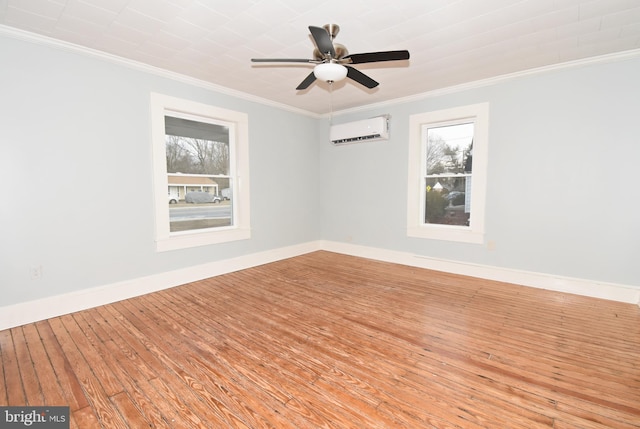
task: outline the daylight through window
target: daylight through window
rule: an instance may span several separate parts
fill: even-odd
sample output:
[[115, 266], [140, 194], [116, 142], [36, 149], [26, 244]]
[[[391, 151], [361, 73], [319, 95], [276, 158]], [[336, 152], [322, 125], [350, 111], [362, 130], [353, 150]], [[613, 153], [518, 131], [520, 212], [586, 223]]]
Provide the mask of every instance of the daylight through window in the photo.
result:
[[233, 183], [230, 166], [230, 124], [204, 122], [183, 118], [174, 113], [174, 116], [165, 115], [165, 132], [169, 211], [170, 215], [170, 232], [233, 226], [233, 200], [232, 195]]
[[156, 219], [156, 235], [157, 249], [163, 251], [249, 238], [248, 122], [246, 114], [199, 103], [158, 94], [152, 94], [151, 103]]
[[488, 104], [485, 103], [419, 114], [410, 116], [410, 151], [409, 164], [407, 232], [408, 236], [475, 243], [482, 243], [484, 239], [484, 216], [488, 136]]
[[425, 223], [469, 226], [471, 207], [472, 158], [474, 122], [449, 125], [429, 126], [424, 127], [426, 149], [425, 172]]

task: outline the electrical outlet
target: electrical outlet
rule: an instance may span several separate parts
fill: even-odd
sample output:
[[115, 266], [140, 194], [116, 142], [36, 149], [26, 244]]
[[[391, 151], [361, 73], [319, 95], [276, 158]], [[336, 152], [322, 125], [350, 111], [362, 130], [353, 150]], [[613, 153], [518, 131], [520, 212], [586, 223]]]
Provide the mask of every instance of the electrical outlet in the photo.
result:
[[30, 276], [31, 280], [40, 280], [42, 277], [42, 265], [32, 265], [29, 270], [30, 270]]
[[493, 251], [496, 250], [496, 242], [492, 240], [488, 240], [487, 244], [487, 248], [489, 251]]

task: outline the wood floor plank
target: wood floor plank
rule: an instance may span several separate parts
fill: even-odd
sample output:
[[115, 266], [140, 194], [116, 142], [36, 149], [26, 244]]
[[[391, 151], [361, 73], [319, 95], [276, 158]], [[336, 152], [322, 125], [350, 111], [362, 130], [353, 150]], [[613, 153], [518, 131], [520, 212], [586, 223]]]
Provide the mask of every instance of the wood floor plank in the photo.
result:
[[105, 362], [103, 354], [100, 353], [99, 348], [100, 339], [96, 338], [89, 330], [83, 330], [77, 321], [81, 320], [81, 313], [59, 317], [60, 321], [73, 341], [78, 352], [86, 362], [90, 362], [91, 370], [95, 379], [100, 381], [101, 388], [107, 396], [112, 396], [123, 391], [124, 387], [122, 383]]
[[[114, 408], [118, 410], [124, 421], [128, 427], [140, 428], [145, 427], [169, 427], [161, 421], [157, 421], [152, 424], [151, 421], [147, 420], [144, 415], [125, 391], [122, 391], [110, 397], [111, 402], [114, 404]], [[157, 426], [158, 422], [162, 424], [161, 426]]]
[[449, 274], [321, 251], [275, 262], [6, 331], [0, 331], [1, 401], [20, 406], [40, 398], [43, 402], [64, 401], [71, 407], [71, 428], [165, 427], [170, 428], [381, 428], [640, 429], [640, 310], [637, 306]]
[[[257, 361], [262, 362], [267, 370], [270, 366], [270, 362], [278, 361], [278, 366], [269, 369], [273, 374], [277, 374], [278, 379], [285, 375], [287, 380], [292, 381], [296, 385], [307, 385], [310, 389], [318, 390], [312, 384], [317, 381], [318, 377], [314, 375], [310, 378], [306, 377], [306, 372], [301, 368], [296, 369], [279, 359], [278, 355], [268, 355], [268, 350], [272, 348], [275, 338], [270, 336], [267, 344], [262, 344], [258, 339], [253, 329], [252, 344], [253, 353], [250, 349], [243, 349], [241, 344], [234, 342], [233, 346], [238, 349], [239, 355], [235, 355], [235, 361], [240, 363], [246, 355], [255, 355], [255, 351], [260, 350], [263, 352], [260, 356], [256, 356]], [[205, 329], [196, 333], [199, 337], [208, 335]], [[189, 322], [190, 326], [198, 326], [197, 319]], [[179, 298], [172, 296], [172, 302], [179, 302]], [[267, 411], [263, 407], [258, 408], [263, 412]], [[286, 399], [288, 404], [291, 399]], [[188, 313], [194, 314], [193, 310]], [[253, 395], [244, 395], [246, 396], [253, 397]], [[255, 403], [250, 406], [256, 407]], [[371, 409], [368, 411], [372, 412], [375, 410]], [[238, 335], [243, 334], [238, 331]], [[287, 356], [291, 359], [291, 355]], [[267, 376], [267, 374], [262, 375]]]
[[[168, 421], [171, 427], [180, 428], [206, 428], [211, 427], [206, 418], [199, 417], [199, 409], [191, 405], [191, 398], [187, 393], [188, 391], [179, 383], [173, 383], [169, 380], [162, 378], [158, 378], [148, 381], [164, 399], [163, 410], [168, 417]], [[166, 410], [175, 410], [175, 413]]]
[[[241, 373], [233, 371], [229, 371], [230, 367], [219, 360], [209, 342], [201, 337], [209, 335], [197, 327], [197, 323], [193, 323], [187, 326], [183, 324], [184, 320], [180, 315], [169, 307], [165, 307], [164, 316], [171, 321], [171, 326], [175, 329], [184, 330], [188, 329], [190, 333], [200, 339], [194, 343], [194, 347], [181, 350], [189, 355], [188, 364], [184, 369], [203, 383], [211, 387], [212, 391], [206, 393], [206, 395], [216, 394], [220, 404], [220, 410], [225, 410], [226, 418], [232, 420], [239, 419], [250, 425], [261, 427], [269, 427], [271, 424], [263, 418], [261, 414], [255, 412], [253, 408], [257, 403], [251, 400], [256, 396], [244, 391], [241, 397], [234, 393], [240, 383], [239, 377]], [[258, 406], [264, 410], [262, 403], [258, 402]], [[176, 349], [180, 349], [180, 344], [175, 344]], [[150, 298], [149, 302], [151, 305], [154, 298]], [[262, 384], [263, 389], [270, 386]], [[156, 314], [151, 306], [151, 313]], [[212, 337], [207, 337], [212, 341]]]
[[39, 405], [62, 406], [67, 405], [66, 399], [60, 387], [54, 370], [41, 340], [36, 324], [23, 325], [23, 332], [25, 340], [29, 350], [35, 373], [39, 381], [41, 387], [42, 401]]
[[76, 374], [65, 353], [62, 349], [48, 321], [40, 321], [35, 324], [45, 349], [47, 353], [48, 359], [56, 376], [60, 392], [64, 397], [63, 405], [69, 405], [71, 413], [79, 409], [89, 409], [89, 403], [79, 382]]
[[[339, 345], [340, 348], [344, 349], [346, 345], [344, 342]], [[354, 347], [353, 350], [356, 351], [357, 349], [357, 347]], [[254, 313], [254, 314], [258, 312], [256, 311], [252, 312]], [[243, 317], [243, 320], [245, 320], [247, 319]], [[269, 309], [270, 311], [274, 309]], [[457, 408], [456, 411], [458, 411]], [[255, 334], [254, 337], [255, 339]], [[370, 359], [370, 356], [369, 357]]]
[[36, 406], [44, 405], [44, 398], [39, 380], [35, 370], [31, 356], [28, 348], [28, 344], [23, 331], [23, 326], [11, 329], [14, 340], [14, 345], [23, 388], [25, 393], [25, 405]]
[[220, 421], [201, 401], [194, 393], [182, 374], [181, 368], [174, 362], [155, 344], [135, 327], [131, 320], [127, 319], [124, 315], [113, 306], [106, 306], [95, 309], [105, 318], [113, 321], [112, 325], [126, 340], [129, 346], [148, 364], [157, 372], [158, 377], [150, 379], [149, 383], [155, 387], [157, 392], [164, 397], [167, 402], [163, 407], [167, 409], [173, 408], [177, 409], [177, 414], [171, 418], [172, 426], [177, 427], [224, 427], [225, 423]]
[[86, 407], [82, 408], [76, 410], [71, 413], [72, 418], [78, 428], [83, 429], [96, 429], [101, 428], [101, 426], [96, 415], [96, 414], [91, 406], [87, 405]]
[[[113, 374], [123, 385], [123, 391], [111, 396], [111, 401], [119, 407], [124, 419], [129, 425], [139, 427], [145, 426], [158, 427], [168, 427], [167, 422], [153, 402], [155, 390], [149, 386], [144, 377], [140, 377], [136, 371], [126, 371], [127, 355], [123, 356], [122, 351], [115, 344], [109, 333], [101, 328], [101, 326], [90, 317], [90, 310], [75, 314], [74, 318], [87, 337], [95, 336], [94, 344], [97, 352], [102, 355], [106, 365]], [[132, 407], [138, 409], [134, 414]], [[133, 421], [132, 416], [138, 420]]]
[[9, 403], [8, 392], [7, 379], [4, 374], [5, 368], [4, 361], [7, 360], [7, 370], [9, 370], [10, 361], [9, 354], [9, 345], [7, 342], [7, 333], [11, 331], [7, 331], [9, 330], [0, 332], [0, 379], [2, 382], [0, 385], [0, 406], [5, 406]]
[[[85, 353], [95, 357], [89, 346], [84, 352], [80, 350], [74, 340], [77, 338], [80, 343], [85, 343], [78, 329], [72, 329], [73, 335], [67, 330], [66, 326], [74, 323], [72, 315], [65, 316], [54, 318], [49, 320], [49, 324], [76, 375], [77, 378], [83, 389], [85, 396], [97, 418], [100, 425], [107, 428], [127, 428], [126, 424], [122, 419], [121, 415], [115, 410], [109, 400], [109, 396], [105, 391], [103, 386], [113, 384], [113, 376], [108, 376], [103, 379], [93, 371], [93, 362], [85, 359]], [[66, 325], [62, 319], [66, 319]]]
[[[240, 371], [236, 370], [233, 366], [239, 366], [250, 352], [245, 353], [229, 348], [229, 342], [222, 344], [217, 344], [215, 334], [211, 335], [211, 331], [201, 329], [198, 320], [189, 321], [181, 317], [179, 313], [168, 310], [166, 315], [171, 315], [176, 322], [189, 323], [189, 330], [200, 338], [198, 344], [204, 354], [194, 355], [190, 358], [192, 368], [214, 388], [219, 391], [220, 397], [224, 404], [244, 419], [253, 427], [280, 427], [283, 423], [280, 418], [285, 404], [290, 398], [274, 398], [268, 383], [257, 382], [253, 376], [247, 377]], [[219, 353], [223, 348], [226, 353]], [[280, 378], [285, 374], [279, 372]]]
[[[165, 337], [164, 339], [156, 338], [156, 335], [163, 335], [159, 328], [169, 331], [173, 329], [173, 326], [149, 325], [147, 321], [135, 314], [140, 312], [130, 306], [130, 302], [114, 303], [114, 307], [132, 321], [141, 334], [153, 340], [146, 345], [152, 348], [157, 357], [177, 375], [185, 386], [185, 388], [195, 399], [189, 403], [197, 407], [199, 415], [203, 416], [212, 421], [214, 426], [224, 427], [244, 427], [242, 423], [236, 421], [236, 417], [226, 409], [212, 393], [208, 386], [202, 384], [200, 379], [185, 370], [189, 363], [191, 355], [197, 351], [191, 346], [183, 348], [178, 337], [174, 339]], [[233, 426], [229, 419], [237, 424]], [[153, 339], [157, 341], [158, 345], [154, 344]]]
[[9, 352], [8, 349], [8, 345], [3, 337], [2, 332], [0, 332], [0, 382], [0, 405], [4, 405], [8, 404], [8, 397], [5, 373], [5, 368], [3, 362], [3, 351], [8, 357]]
[[0, 332], [0, 347], [2, 350], [2, 362], [4, 377], [4, 388], [6, 400], [2, 405], [16, 406], [17, 405], [26, 405], [26, 398], [24, 390], [15, 349], [11, 330], [5, 330]]

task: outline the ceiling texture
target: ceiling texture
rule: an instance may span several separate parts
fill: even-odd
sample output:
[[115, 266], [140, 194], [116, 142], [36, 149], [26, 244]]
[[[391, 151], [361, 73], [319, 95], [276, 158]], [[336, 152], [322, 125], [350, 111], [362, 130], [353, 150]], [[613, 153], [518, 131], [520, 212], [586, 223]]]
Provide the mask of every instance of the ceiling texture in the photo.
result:
[[[596, 58], [640, 55], [640, 0], [255, 0], [0, 0], [0, 33], [49, 41], [68, 48], [74, 45], [182, 75], [238, 95], [273, 103], [297, 111], [318, 115], [407, 98], [529, 70], [583, 62]], [[296, 86], [313, 70], [313, 63], [251, 63], [251, 58], [313, 58], [314, 43], [307, 27], [337, 24], [341, 29], [334, 42], [345, 45], [351, 54], [406, 49], [412, 54], [409, 60], [353, 65], [381, 84], [370, 90], [349, 79], [331, 84], [317, 81], [304, 91], [296, 91]]]

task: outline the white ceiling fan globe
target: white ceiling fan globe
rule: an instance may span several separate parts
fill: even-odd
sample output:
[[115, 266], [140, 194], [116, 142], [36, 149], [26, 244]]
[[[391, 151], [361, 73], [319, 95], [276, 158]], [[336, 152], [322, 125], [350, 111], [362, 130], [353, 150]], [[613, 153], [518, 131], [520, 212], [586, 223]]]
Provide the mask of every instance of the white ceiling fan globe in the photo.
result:
[[318, 80], [329, 82], [335, 82], [340, 81], [346, 78], [348, 71], [346, 67], [340, 64], [329, 62], [316, 65], [313, 72], [315, 76]]

